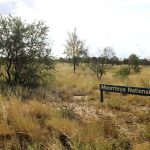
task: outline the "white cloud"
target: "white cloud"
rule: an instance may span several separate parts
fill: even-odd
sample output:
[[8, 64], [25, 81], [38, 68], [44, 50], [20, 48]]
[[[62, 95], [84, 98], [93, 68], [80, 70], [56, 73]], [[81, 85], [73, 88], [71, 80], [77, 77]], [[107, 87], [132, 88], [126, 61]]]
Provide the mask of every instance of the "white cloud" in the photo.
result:
[[[0, 2], [6, 2], [15, 1], [16, 5], [13, 10], [13, 13], [27, 19], [27, 20], [31, 21], [35, 19], [41, 19], [47, 22], [50, 28], [50, 35], [54, 43], [53, 52], [56, 56], [63, 52], [65, 41], [67, 37], [67, 32], [72, 31], [74, 27], [77, 27], [77, 31], [79, 35], [83, 40], [85, 39], [87, 44], [90, 48], [90, 54], [97, 54], [98, 47], [112, 46], [116, 52], [120, 57], [124, 56], [128, 56], [131, 52], [139, 55], [150, 56], [150, 43], [149, 45], [150, 37], [150, 0], [87, 0], [39, 0], [0, 0]], [[146, 52], [142, 52], [143, 49]]]

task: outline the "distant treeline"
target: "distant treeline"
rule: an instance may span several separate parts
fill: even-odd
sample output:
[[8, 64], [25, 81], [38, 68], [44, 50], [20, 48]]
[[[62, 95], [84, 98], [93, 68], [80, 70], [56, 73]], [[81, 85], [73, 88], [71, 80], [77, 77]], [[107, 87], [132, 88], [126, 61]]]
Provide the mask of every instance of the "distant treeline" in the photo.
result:
[[[118, 65], [125, 64], [129, 64], [129, 58], [119, 59], [119, 58], [115, 56], [115, 57], [112, 58], [107, 60], [107, 64]], [[94, 63], [98, 63], [102, 61], [103, 57], [88, 57], [84, 58], [78, 58], [78, 61], [81, 63], [92, 63], [90, 62]], [[56, 61], [64, 63], [71, 63], [72, 61], [72, 59], [70, 58], [64, 58], [60, 57], [59, 59], [56, 59]], [[140, 65], [150, 65], [150, 59], [142, 58], [144, 59], [139, 59], [140, 63]]]

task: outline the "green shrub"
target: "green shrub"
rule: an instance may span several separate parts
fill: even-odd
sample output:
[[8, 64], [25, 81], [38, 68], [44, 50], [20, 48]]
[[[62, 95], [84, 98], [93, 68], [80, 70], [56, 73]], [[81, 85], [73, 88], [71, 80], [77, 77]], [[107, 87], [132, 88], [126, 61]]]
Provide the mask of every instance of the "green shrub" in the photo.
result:
[[145, 128], [145, 137], [149, 142], [150, 140], [150, 124], [147, 124]]
[[60, 111], [60, 115], [63, 119], [64, 118], [72, 120], [77, 120], [77, 116], [76, 115], [72, 109], [61, 109]]
[[132, 70], [136, 73], [140, 73], [141, 69], [140, 65], [140, 61], [139, 57], [135, 54], [131, 54], [129, 57], [129, 64]]
[[132, 145], [130, 141], [127, 139], [116, 139], [118, 140], [114, 140], [112, 143], [112, 150], [131, 150], [132, 149]]
[[121, 68], [116, 72], [116, 76], [123, 77], [123, 78], [127, 78], [130, 74], [130, 68], [128, 67], [123, 67]]

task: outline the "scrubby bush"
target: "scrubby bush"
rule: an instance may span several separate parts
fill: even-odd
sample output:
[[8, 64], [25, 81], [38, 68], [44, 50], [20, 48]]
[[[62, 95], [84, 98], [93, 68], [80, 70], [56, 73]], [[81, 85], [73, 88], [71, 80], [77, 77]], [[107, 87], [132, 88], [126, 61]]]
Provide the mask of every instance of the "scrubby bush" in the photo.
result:
[[128, 67], [123, 67], [121, 68], [116, 72], [116, 76], [123, 77], [123, 78], [127, 78], [130, 74], [130, 68]]
[[111, 47], [105, 47], [107, 48], [103, 48], [105, 49], [103, 50], [99, 60], [98, 62], [97, 59], [90, 64], [90, 68], [95, 74], [96, 72], [96, 75], [99, 81], [100, 79], [101, 81], [102, 76], [106, 74], [106, 72], [112, 68], [110, 64], [109, 66], [110, 61], [109, 63], [110, 58], [111, 60], [114, 56], [115, 58], [115, 53]]
[[131, 54], [129, 57], [129, 64], [131, 68], [131, 70], [132, 68], [135, 73], [140, 73], [141, 69], [140, 65], [140, 61], [139, 57], [135, 54]]
[[0, 76], [8, 85], [12, 85], [31, 86], [36, 86], [40, 84], [41, 82], [43, 83], [47, 77], [48, 76], [50, 76], [50, 72], [46, 71], [53, 68], [53, 65], [51, 55], [51, 49], [50, 44], [47, 39], [48, 39], [48, 28], [45, 24], [45, 23], [41, 21], [30, 23], [25, 23], [27, 22], [21, 20], [21, 18], [17, 17], [13, 17], [10, 15], [6, 17], [0, 15], [0, 65], [2, 69], [1, 68]]

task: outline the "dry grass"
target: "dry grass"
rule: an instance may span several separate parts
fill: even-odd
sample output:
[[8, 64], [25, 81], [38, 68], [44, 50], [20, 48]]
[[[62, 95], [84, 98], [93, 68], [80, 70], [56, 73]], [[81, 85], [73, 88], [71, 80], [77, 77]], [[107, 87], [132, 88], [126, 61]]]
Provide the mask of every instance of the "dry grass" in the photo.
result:
[[[55, 81], [50, 85], [51, 89], [41, 88], [33, 91], [19, 87], [15, 89], [15, 93], [10, 90], [0, 95], [0, 149], [37, 150], [61, 150], [69, 146], [79, 150], [124, 150], [128, 149], [139, 150], [148, 150], [150, 147], [149, 143], [150, 139], [150, 106], [149, 97], [145, 97], [130, 95], [125, 96], [121, 94], [105, 93], [105, 104], [99, 104], [99, 85], [100, 81], [98, 81], [95, 74], [89, 70], [89, 68], [82, 63], [75, 74], [73, 74], [72, 66], [68, 64], [56, 64]], [[143, 67], [141, 74], [132, 74], [127, 78], [118, 78], [113, 75], [117, 72], [119, 65], [114, 68], [102, 78], [101, 83], [112, 84], [135, 86], [146, 87], [150, 87], [150, 67]]]

